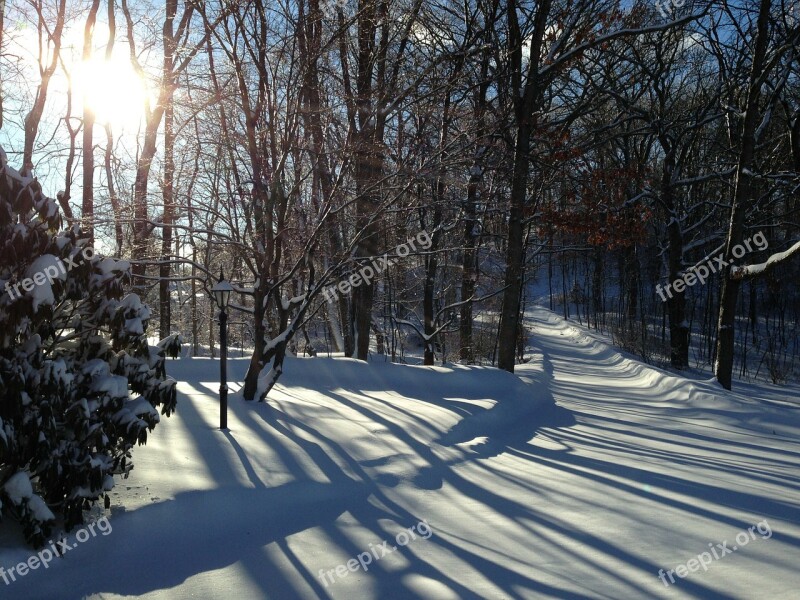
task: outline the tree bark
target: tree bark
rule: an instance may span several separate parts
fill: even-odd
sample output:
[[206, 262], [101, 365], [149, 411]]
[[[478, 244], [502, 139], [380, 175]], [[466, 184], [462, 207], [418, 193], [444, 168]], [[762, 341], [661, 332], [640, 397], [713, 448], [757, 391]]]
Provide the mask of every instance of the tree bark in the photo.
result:
[[507, 17], [509, 24], [509, 64], [517, 130], [514, 148], [509, 214], [508, 234], [506, 258], [505, 285], [498, 337], [498, 367], [513, 373], [520, 325], [520, 314], [524, 269], [524, 224], [526, 208], [529, 204], [527, 197], [530, 143], [535, 120], [534, 111], [541, 101], [542, 82], [539, 76], [539, 66], [548, 17], [551, 9], [551, 0], [544, 0], [537, 7], [534, 19], [534, 27], [529, 44], [530, 50], [528, 70], [523, 88], [522, 60], [523, 42], [519, 27], [516, 0], [507, 0]]
[[[33, 149], [38, 132], [38, 129], [46, 102], [50, 81], [56, 69], [60, 53], [62, 34], [65, 20], [66, 0], [59, 0], [55, 27], [53, 28], [52, 35], [40, 34], [44, 37], [48, 37], [53, 43], [51, 61], [43, 67], [41, 61], [44, 57], [40, 55], [40, 66], [41, 80], [31, 110], [26, 116], [24, 122], [24, 133], [22, 174], [32, 174], [33, 164]], [[44, 16], [39, 11], [39, 27], [44, 28]]]
[[171, 323], [171, 299], [170, 288], [171, 262], [169, 258], [172, 247], [174, 212], [174, 144], [175, 140], [174, 125], [174, 74], [174, 59], [175, 45], [173, 24], [177, 9], [177, 0], [166, 0], [166, 14], [163, 29], [163, 42], [164, 54], [162, 79], [167, 87], [167, 91], [164, 101], [164, 163], [163, 196], [164, 210], [163, 217], [161, 259], [159, 267], [159, 331], [162, 339], [170, 335]]
[[736, 173], [736, 182], [730, 220], [725, 248], [725, 260], [729, 265], [723, 270], [717, 333], [717, 346], [715, 366], [715, 377], [723, 388], [731, 390], [735, 335], [734, 325], [740, 281], [730, 277], [730, 261], [736, 261], [732, 254], [733, 248], [743, 241], [745, 218], [748, 206], [752, 200], [755, 187], [751, 171], [755, 154], [755, 135], [759, 117], [758, 101], [760, 93], [759, 80], [764, 74], [768, 40], [768, 29], [771, 0], [761, 0], [760, 2], [753, 58], [747, 96], [739, 156]]
[[[88, 235], [90, 245], [94, 244], [94, 155], [93, 130], [96, 116], [89, 100], [88, 92], [84, 89], [83, 109], [82, 162], [83, 171], [82, 184], [82, 231]], [[93, 0], [85, 25], [82, 58], [85, 67], [92, 58], [93, 33], [99, 8], [100, 0]], [[110, 35], [113, 35], [113, 30], [110, 30]]]
[[104, 164], [106, 173], [107, 187], [109, 198], [114, 216], [115, 244], [115, 255], [121, 258], [123, 250], [124, 234], [122, 222], [122, 213], [119, 199], [116, 193], [112, 166], [113, 148], [113, 134], [110, 124], [106, 124], [105, 128], [106, 136], [106, 147], [104, 157]]
[[[322, 197], [320, 213], [333, 204], [334, 184], [329, 162], [322, 120], [323, 107], [319, 74], [319, 63], [322, 41], [321, 13], [319, 0], [308, 0], [308, 11], [303, 11], [298, 24], [298, 41], [304, 73], [302, 93], [305, 103], [303, 117], [311, 136], [312, 166]], [[337, 295], [329, 311], [329, 326], [338, 330], [333, 335], [338, 351], [343, 351], [350, 357], [354, 351], [352, 332], [349, 322], [349, 310], [347, 298]], [[328, 214], [329, 227], [326, 227], [330, 254], [336, 257], [343, 255], [344, 247], [341, 232], [341, 220], [339, 211]], [[340, 338], [344, 339], [343, 348], [338, 347]]]
[[[4, 22], [5, 4], [5, 0], [1, 0], [0, 3], [0, 53], [2, 53], [3, 40], [4, 36]], [[0, 130], [3, 126], [3, 116], [4, 112], [3, 105], [3, 91], [0, 86]]]

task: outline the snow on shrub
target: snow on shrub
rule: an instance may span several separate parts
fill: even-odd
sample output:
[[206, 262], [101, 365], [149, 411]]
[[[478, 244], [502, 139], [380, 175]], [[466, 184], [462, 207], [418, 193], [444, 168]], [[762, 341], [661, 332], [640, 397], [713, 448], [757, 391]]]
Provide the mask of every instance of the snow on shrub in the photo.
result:
[[[175, 357], [180, 351], [180, 336], [171, 336], [156, 346], [148, 345], [146, 335], [150, 312], [136, 294], [123, 294], [123, 285], [129, 278], [129, 263], [86, 252], [88, 240], [77, 227], [60, 232], [61, 218], [55, 201], [44, 196], [38, 182], [8, 167], [6, 153], [0, 148], [0, 357], [0, 516], [10, 516], [22, 523], [27, 541], [39, 547], [47, 540], [58, 517], [67, 531], [83, 523], [83, 511], [103, 497], [108, 506], [107, 492], [114, 487], [114, 475], [127, 476], [133, 466], [130, 459], [132, 446], [144, 443], [162, 414], [169, 417], [176, 404], [175, 381], [165, 376], [165, 352]], [[60, 261], [71, 266], [28, 292], [7, 293], [7, 288]]]

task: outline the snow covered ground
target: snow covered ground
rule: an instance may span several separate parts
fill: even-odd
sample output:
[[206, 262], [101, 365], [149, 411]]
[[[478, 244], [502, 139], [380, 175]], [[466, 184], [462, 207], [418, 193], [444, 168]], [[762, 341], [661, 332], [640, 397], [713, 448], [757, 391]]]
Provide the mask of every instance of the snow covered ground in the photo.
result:
[[[231, 399], [228, 433], [218, 428], [218, 362], [207, 359], [169, 361], [168, 373], [180, 381], [178, 412], [155, 429], [146, 447], [135, 449], [133, 474], [115, 487], [108, 534], [68, 536], [69, 553], [0, 587], [0, 598], [55, 599], [142, 597], [147, 599], [456, 598], [796, 598], [800, 587], [800, 389], [739, 384], [731, 394], [708, 382], [693, 382], [628, 358], [544, 309], [532, 310], [534, 359], [512, 375], [489, 368], [405, 366], [323, 358], [287, 359], [286, 372], [266, 405]], [[31, 556], [29, 548], [8, 548], [5, 536], [0, 563], [6, 570]], [[247, 359], [230, 360], [231, 379], [242, 381]]]

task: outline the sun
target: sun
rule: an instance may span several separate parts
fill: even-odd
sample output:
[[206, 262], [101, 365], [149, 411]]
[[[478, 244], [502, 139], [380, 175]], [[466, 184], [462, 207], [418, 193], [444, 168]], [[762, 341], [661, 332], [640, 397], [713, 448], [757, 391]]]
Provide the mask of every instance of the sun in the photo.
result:
[[146, 85], [127, 60], [113, 57], [111, 59], [93, 58], [87, 61], [82, 61], [77, 64], [73, 74], [73, 101], [80, 105], [85, 101], [94, 112], [97, 124], [111, 125], [113, 129], [129, 131], [138, 127], [143, 116], [147, 92]]

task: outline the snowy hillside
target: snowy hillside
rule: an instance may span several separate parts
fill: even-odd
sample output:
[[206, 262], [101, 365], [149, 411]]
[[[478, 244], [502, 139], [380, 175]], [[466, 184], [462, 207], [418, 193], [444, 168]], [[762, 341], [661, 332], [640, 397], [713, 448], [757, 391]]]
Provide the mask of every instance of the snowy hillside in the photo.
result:
[[[73, 531], [67, 555], [0, 586], [0, 598], [55, 599], [142, 597], [150, 599], [217, 598], [253, 599], [490, 598], [797, 598], [800, 545], [800, 395], [797, 388], [741, 386], [732, 394], [709, 382], [691, 382], [626, 358], [543, 309], [532, 312], [534, 360], [512, 374], [488, 368], [405, 366], [323, 358], [287, 359], [286, 371], [266, 405], [231, 399], [228, 433], [218, 431], [218, 361], [203, 359], [169, 361], [168, 373], [180, 382], [177, 414], [163, 421], [144, 447], [135, 449], [135, 470], [113, 490], [110, 529], [78, 542]], [[28, 548], [9, 549], [11, 534], [4, 534], [0, 565], [7, 570], [32, 556]], [[231, 379], [241, 382], [247, 359], [230, 360]]]

